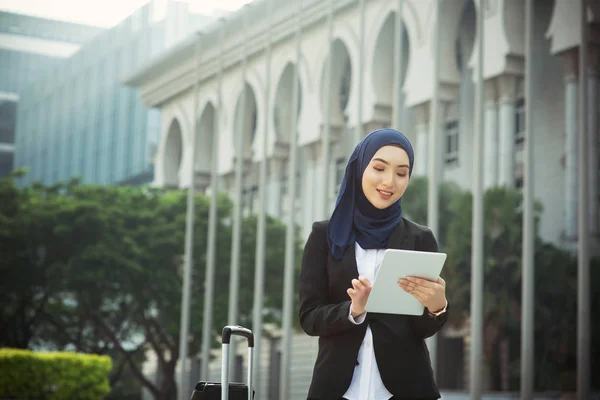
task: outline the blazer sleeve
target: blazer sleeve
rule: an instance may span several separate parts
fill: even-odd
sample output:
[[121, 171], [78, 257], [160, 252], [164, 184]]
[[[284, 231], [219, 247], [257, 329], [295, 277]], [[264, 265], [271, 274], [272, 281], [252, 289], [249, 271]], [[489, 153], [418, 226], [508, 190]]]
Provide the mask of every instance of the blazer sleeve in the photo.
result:
[[[416, 334], [422, 338], [427, 338], [432, 336], [440, 330], [446, 322], [448, 313], [449, 305], [446, 312], [441, 317], [436, 317], [429, 313], [427, 309], [425, 309], [423, 315], [411, 318], [411, 324]], [[426, 229], [419, 239], [419, 243], [416, 250], [430, 252], [438, 252], [438, 245], [433, 233], [430, 229]]]
[[302, 265], [299, 283], [299, 318], [302, 329], [310, 336], [327, 336], [340, 334], [350, 330], [357, 329], [358, 325], [352, 323], [348, 318], [350, 311], [350, 300], [335, 304], [329, 303], [329, 286], [327, 268], [328, 250], [326, 236], [326, 226], [322, 223], [314, 223], [303, 252]]

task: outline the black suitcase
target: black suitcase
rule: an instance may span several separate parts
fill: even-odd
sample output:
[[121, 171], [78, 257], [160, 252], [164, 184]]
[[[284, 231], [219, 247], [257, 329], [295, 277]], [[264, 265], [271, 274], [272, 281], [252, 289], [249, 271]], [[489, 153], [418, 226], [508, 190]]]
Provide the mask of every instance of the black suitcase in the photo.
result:
[[[190, 400], [253, 400], [255, 394], [252, 388], [254, 337], [252, 331], [246, 328], [239, 326], [227, 326], [223, 328], [222, 337], [222, 359], [221, 382], [207, 382], [201, 381], [196, 385]], [[229, 383], [229, 365], [228, 361], [230, 340], [232, 335], [238, 335], [246, 338], [248, 342], [248, 385], [241, 383]]]

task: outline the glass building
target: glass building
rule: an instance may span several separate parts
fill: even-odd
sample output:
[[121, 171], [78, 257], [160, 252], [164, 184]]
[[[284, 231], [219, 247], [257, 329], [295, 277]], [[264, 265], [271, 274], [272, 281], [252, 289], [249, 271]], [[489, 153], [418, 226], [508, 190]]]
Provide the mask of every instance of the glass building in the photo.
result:
[[47, 184], [78, 177], [85, 183], [100, 184], [143, 184], [151, 181], [153, 174], [153, 158], [160, 132], [160, 114], [158, 110], [147, 110], [137, 97], [134, 89], [124, 87], [120, 82], [123, 78], [210, 20], [210, 17], [191, 13], [188, 4], [172, 0], [153, 0], [112, 28], [96, 36], [70, 57], [46, 70], [35, 82], [23, 91], [17, 113], [15, 167], [27, 167], [30, 171], [21, 183], [26, 185], [37, 180]]
[[13, 169], [14, 140], [15, 136], [16, 114], [21, 93], [38, 76], [48, 69], [56, 66], [79, 49], [81, 45], [100, 33], [104, 29], [72, 23], [50, 20], [41, 18], [0, 11], [0, 168], [0, 176], [6, 176]]

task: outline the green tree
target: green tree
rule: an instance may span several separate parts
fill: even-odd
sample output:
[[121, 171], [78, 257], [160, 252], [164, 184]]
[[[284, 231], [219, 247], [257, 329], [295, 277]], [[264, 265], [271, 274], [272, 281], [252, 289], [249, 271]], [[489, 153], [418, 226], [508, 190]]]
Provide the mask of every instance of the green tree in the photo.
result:
[[[51, 187], [35, 185], [30, 188], [17, 189], [12, 180], [4, 180], [1, 187], [0, 199], [7, 198], [13, 210], [3, 213], [0, 222], [0, 234], [10, 256], [0, 264], [10, 276], [19, 273], [20, 286], [11, 289], [9, 282], [4, 284], [2, 294], [9, 300], [16, 300], [14, 309], [2, 310], [3, 327], [2, 339], [17, 335], [18, 330], [28, 330], [29, 341], [23, 341], [21, 347], [27, 347], [44, 332], [47, 344], [80, 351], [86, 347], [94, 352], [114, 354], [116, 370], [127, 370], [158, 399], [172, 399], [176, 397], [174, 373], [179, 354], [178, 346], [186, 204], [186, 193], [182, 191], [167, 191], [147, 188], [85, 186], [72, 182]], [[190, 353], [199, 352], [202, 334], [204, 277], [209, 200], [203, 196], [196, 196], [194, 258], [190, 334]], [[214, 333], [216, 338], [227, 318], [231, 230], [231, 202], [223, 195], [218, 203], [217, 258], [214, 307]], [[268, 218], [267, 225], [268, 248], [266, 264], [265, 309], [276, 310], [281, 307], [285, 228], [282, 223]], [[254, 278], [255, 218], [251, 216], [243, 221], [240, 297], [240, 323], [247, 323], [250, 319]], [[140, 364], [146, 351], [155, 352], [162, 381], [155, 384], [142, 375]], [[44, 248], [44, 270], [37, 268], [34, 249]], [[23, 307], [26, 315], [34, 315], [39, 309], [37, 320], [19, 321], [15, 317]], [[277, 322], [277, 311], [267, 318]]]
[[[403, 214], [411, 220], [422, 225], [427, 225], [428, 189], [428, 178], [420, 176], [411, 177], [409, 185], [402, 199]], [[439, 195], [439, 210], [440, 222], [439, 231], [437, 238], [440, 247], [444, 246], [448, 233], [448, 228], [450, 223], [453, 219], [454, 211], [452, 207], [452, 201], [460, 192], [458, 185], [452, 182], [445, 181], [440, 184]]]
[[[484, 355], [488, 377], [492, 390], [516, 390], [519, 386], [520, 359], [522, 252], [522, 194], [517, 190], [493, 187], [484, 194]], [[541, 205], [535, 204], [535, 331], [536, 343], [535, 356], [536, 390], [574, 390], [574, 367], [576, 312], [576, 260], [574, 255], [542, 241], [538, 234], [538, 225], [542, 210]], [[447, 279], [447, 290], [451, 297], [453, 322], [458, 323], [467, 319], [470, 310], [472, 197], [470, 193], [464, 192], [457, 195], [452, 202], [453, 218], [448, 228], [445, 250], [449, 256], [444, 269]], [[600, 285], [599, 274], [594, 272], [592, 285]], [[594, 352], [598, 355], [596, 343]], [[597, 322], [594, 331], [598, 331]]]

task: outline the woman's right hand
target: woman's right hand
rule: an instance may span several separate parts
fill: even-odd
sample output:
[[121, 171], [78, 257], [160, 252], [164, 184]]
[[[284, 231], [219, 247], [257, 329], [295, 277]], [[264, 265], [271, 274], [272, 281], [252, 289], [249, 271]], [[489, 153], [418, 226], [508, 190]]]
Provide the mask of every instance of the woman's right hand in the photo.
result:
[[371, 284], [367, 278], [360, 276], [358, 277], [360, 278], [352, 280], [352, 288], [347, 289], [347, 292], [351, 299], [351, 314], [353, 318], [357, 317], [364, 313], [366, 305], [371, 289]]

